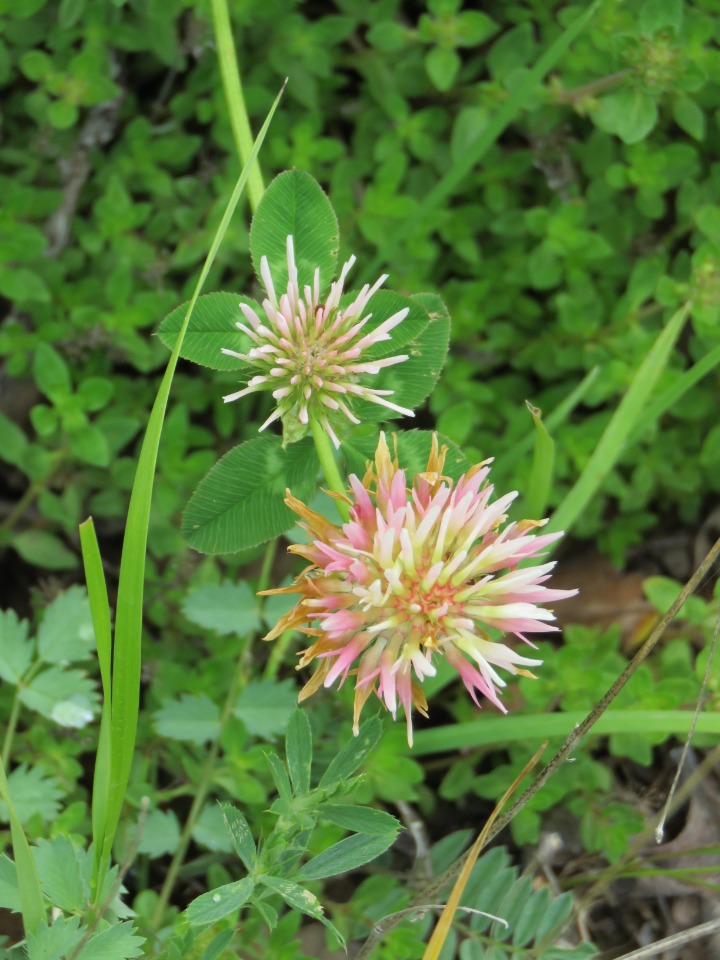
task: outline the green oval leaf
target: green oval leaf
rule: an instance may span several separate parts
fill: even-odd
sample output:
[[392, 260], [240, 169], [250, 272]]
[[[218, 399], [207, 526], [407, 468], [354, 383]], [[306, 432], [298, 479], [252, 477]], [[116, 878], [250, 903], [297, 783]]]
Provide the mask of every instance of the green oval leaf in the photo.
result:
[[187, 915], [188, 923], [192, 926], [200, 926], [216, 922], [243, 906], [251, 898], [254, 888], [254, 883], [247, 878], [219, 887], [200, 896], [190, 903], [187, 909]]
[[290, 488], [299, 499], [308, 500], [314, 490], [317, 467], [312, 441], [308, 439], [293, 444], [283, 451], [280, 437], [269, 436], [246, 442], [234, 448], [217, 463], [200, 483], [187, 506], [182, 523], [182, 533], [189, 545], [200, 552], [213, 554], [235, 552], [255, 546], [283, 533], [294, 525], [296, 517], [283, 503], [286, 488]]
[[307, 862], [301, 869], [300, 874], [303, 880], [313, 880], [332, 876], [352, 870], [376, 858], [391, 846], [394, 840], [394, 834], [385, 833], [380, 835], [356, 834], [338, 842]]
[[[252, 346], [250, 339], [235, 326], [238, 321], [247, 324], [239, 306], [241, 302], [247, 304], [262, 317], [262, 310], [258, 303], [246, 296], [228, 292], [217, 292], [204, 295], [198, 298], [182, 343], [180, 354], [183, 358], [215, 370], [224, 371], [235, 371], [247, 366], [240, 360], [222, 353], [222, 347], [245, 354]], [[172, 311], [161, 323], [157, 332], [160, 339], [169, 349], [173, 348], [187, 313], [188, 303], [183, 303]]]
[[275, 290], [278, 297], [286, 290], [288, 281], [287, 256], [287, 237], [292, 234], [300, 288], [312, 283], [314, 271], [320, 267], [321, 292], [327, 291], [336, 272], [339, 243], [339, 229], [336, 215], [328, 198], [318, 183], [309, 174], [299, 171], [287, 171], [276, 177], [265, 192], [253, 219], [250, 234], [250, 250], [256, 273], [260, 276], [261, 257], [267, 257]]

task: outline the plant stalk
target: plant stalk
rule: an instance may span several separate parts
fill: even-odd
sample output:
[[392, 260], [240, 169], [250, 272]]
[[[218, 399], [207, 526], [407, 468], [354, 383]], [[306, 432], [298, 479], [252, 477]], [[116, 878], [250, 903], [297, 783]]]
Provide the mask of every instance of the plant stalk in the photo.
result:
[[[346, 498], [346, 487], [342, 480], [328, 435], [317, 420], [311, 417], [310, 422], [316, 452], [329, 489], [343, 498]], [[349, 507], [344, 499], [336, 499], [335, 503], [343, 521], [347, 521], [349, 517]]]
[[[227, 0], [211, 0], [213, 23], [221, 76], [233, 134], [241, 164], [246, 164], [253, 148], [253, 138], [244, 98], [242, 84], [237, 60]], [[255, 212], [264, 192], [264, 185], [259, 163], [256, 159], [252, 165], [249, 172], [247, 187], [250, 206]]]

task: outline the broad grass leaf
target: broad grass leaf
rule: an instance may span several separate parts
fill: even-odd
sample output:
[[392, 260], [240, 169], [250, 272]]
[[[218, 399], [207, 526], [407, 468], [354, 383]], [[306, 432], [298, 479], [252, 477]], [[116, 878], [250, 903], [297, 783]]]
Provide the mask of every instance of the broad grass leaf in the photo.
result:
[[227, 916], [242, 907], [252, 896], [254, 889], [254, 883], [246, 877], [238, 881], [227, 884], [203, 894], [190, 903], [186, 912], [188, 923], [192, 926], [200, 926], [215, 922]]
[[291, 445], [283, 452], [280, 438], [273, 435], [248, 441], [234, 448], [217, 463], [200, 483], [190, 500], [183, 517], [182, 532], [188, 544], [200, 552], [212, 554], [236, 552], [262, 543], [285, 532], [295, 524], [297, 518], [283, 503], [286, 488], [290, 488], [295, 496], [306, 501], [312, 496], [317, 472], [317, 463], [311, 439], [307, 439]]
[[[235, 371], [243, 369], [246, 365], [240, 360], [222, 353], [221, 347], [244, 353], [253, 346], [250, 338], [236, 327], [237, 322], [247, 323], [239, 307], [240, 302], [246, 303], [262, 317], [263, 313], [258, 303], [246, 296], [228, 292], [217, 292], [201, 295], [197, 301], [181, 346], [180, 354], [183, 358], [218, 371]], [[185, 319], [189, 305], [186, 301], [168, 314], [157, 329], [158, 336], [164, 345], [172, 349]]]
[[336, 215], [328, 198], [318, 183], [307, 173], [293, 170], [282, 173], [274, 179], [265, 192], [253, 219], [250, 234], [250, 250], [256, 274], [260, 277], [261, 257], [267, 256], [275, 292], [278, 298], [286, 291], [288, 282], [287, 255], [287, 236], [293, 236], [299, 286], [312, 285], [315, 269], [320, 268], [321, 297], [327, 292], [336, 273], [339, 244], [339, 229]]

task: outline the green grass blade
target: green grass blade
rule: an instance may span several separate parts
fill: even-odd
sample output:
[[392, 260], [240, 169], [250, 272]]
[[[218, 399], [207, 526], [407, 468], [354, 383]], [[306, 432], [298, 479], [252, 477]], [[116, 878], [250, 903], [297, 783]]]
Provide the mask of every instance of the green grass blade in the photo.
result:
[[530, 95], [559, 60], [577, 36], [581, 33], [599, 5], [600, 0], [594, 0], [547, 49], [508, 96], [506, 100], [489, 121], [477, 139], [452, 164], [445, 174], [429, 192], [420, 206], [406, 217], [394, 232], [387, 237], [378, 256], [367, 268], [367, 275], [373, 277], [380, 272], [381, 265], [388, 262], [401, 241], [414, 233], [418, 224], [428, 212], [443, 205], [451, 194], [458, 188], [464, 178], [478, 163], [520, 112]]
[[622, 399], [583, 472], [550, 520], [548, 531], [569, 530], [601, 486], [603, 481], [617, 461], [631, 432], [645, 421], [648, 401], [654, 387], [667, 362], [682, 327], [689, 313], [690, 305], [686, 303], [673, 315], [638, 369], [628, 391]]
[[186, 317], [174, 347], [151, 413], [142, 446], [128, 510], [119, 577], [112, 684], [111, 769], [108, 809], [103, 850], [103, 862], [108, 864], [129, 778], [136, 738], [139, 704], [141, 657], [142, 611], [146, 548], [153, 482], [161, 433], [171, 385], [182, 342], [191, 314], [246, 184], [248, 173], [264, 139], [283, 91], [283, 87], [268, 115], [228, 203], [189, 305]]
[[535, 428], [535, 446], [527, 493], [523, 499], [522, 511], [525, 516], [532, 519], [542, 519], [549, 500], [554, 469], [554, 442], [541, 418], [541, 411], [526, 401], [528, 409], [533, 419]]
[[[585, 376], [582, 380], [548, 416], [544, 421], [546, 428], [550, 434], [557, 434], [558, 428], [564, 424], [578, 405], [582, 402], [588, 390], [599, 374], [599, 367], [594, 366]], [[523, 459], [532, 451], [535, 441], [535, 430], [533, 427], [527, 434], [504, 453], [493, 468], [493, 473], [497, 476], [502, 468], [503, 476], [514, 464]]]
[[93, 879], [93, 890], [97, 885], [107, 820], [110, 791], [111, 751], [111, 680], [112, 638], [111, 617], [107, 589], [98, 542], [92, 518], [88, 518], [79, 527], [82, 556], [98, 656], [103, 694], [103, 702], [98, 745], [96, 756], [93, 783], [91, 819], [95, 859]]
[[264, 186], [259, 164], [256, 160], [249, 163], [253, 146], [253, 139], [246, 108], [240, 74], [238, 67], [228, 7], [227, 0], [211, 0], [211, 5], [217, 51], [224, 92], [228, 108], [233, 134], [241, 163], [249, 164], [249, 173], [247, 182], [248, 194], [252, 209], [256, 210], [264, 191]]
[[45, 907], [41, 888], [30, 846], [13, 804], [3, 763], [0, 759], [0, 796], [7, 807], [11, 830], [11, 835], [24, 930], [26, 934], [35, 933], [46, 920]]
[[[565, 738], [573, 728], [585, 719], [585, 712], [569, 711], [563, 713], [501, 716], [481, 715], [475, 721], [415, 731], [412, 753], [419, 755], [487, 747], [491, 745]], [[650, 711], [629, 709], [608, 711], [599, 718], [593, 727], [590, 735], [641, 734], [678, 736], [687, 735], [693, 721], [693, 710]], [[703, 713], [698, 718], [696, 733], [720, 735], [720, 713]]]
[[670, 409], [694, 386], [720, 363], [720, 345], [718, 345], [680, 376], [674, 384], [648, 405], [642, 422], [633, 432], [633, 436], [638, 435], [646, 425], [652, 423]]

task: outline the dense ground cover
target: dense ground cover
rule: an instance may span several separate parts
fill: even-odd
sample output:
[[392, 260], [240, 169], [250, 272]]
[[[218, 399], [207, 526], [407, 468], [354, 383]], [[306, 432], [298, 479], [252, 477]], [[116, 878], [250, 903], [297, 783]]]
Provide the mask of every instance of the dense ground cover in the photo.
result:
[[[525, 92], [530, 70], [587, 5], [543, 2], [315, 3], [251, 0], [230, 6], [248, 114], [257, 133], [286, 75], [290, 80], [259, 156], [265, 183], [284, 168], [308, 171], [327, 191], [340, 221], [340, 262], [356, 253], [356, 287], [388, 271], [390, 288], [406, 296], [436, 290], [452, 319], [451, 347], [441, 380], [405, 428], [437, 429], [473, 463], [492, 457], [498, 491], [520, 489], [522, 511], [561, 517], [572, 538], [559, 552], [562, 586], [581, 586], [581, 599], [563, 613], [563, 641], [543, 641], [541, 681], [512, 685], [508, 722], [476, 709], [444, 674], [435, 681], [431, 723], [420, 721], [413, 753], [399, 728], [388, 722], [350, 799], [401, 817], [418, 846], [397, 845], [365, 874], [313, 886], [344, 936], [361, 941], [381, 917], [405, 909], [414, 888], [452, 862], [546, 735], [555, 743], [601, 697], [698, 561], [716, 528], [720, 437], [716, 414], [720, 341], [718, 130], [720, 15], [713, 0], [604, 0], [558, 61]], [[241, 167], [222, 84], [210, 10], [203, 2], [27, 1], [1, 7], [2, 162], [0, 476], [0, 712], [7, 727], [2, 753], [19, 819], [40, 848], [45, 877], [70, 858], [83, 873], [100, 702], [77, 525], [92, 514], [114, 602], [125, 516], [142, 436], [169, 355], [157, 324], [190, 297]], [[221, 397], [240, 388], [237, 370], [214, 372], [182, 360], [174, 379], [159, 457], [148, 539], [140, 738], [115, 859], [128, 860], [144, 796], [151, 800], [126, 886], [141, 932], [167, 932], [195, 896], [243, 876], [215, 799], [240, 805], [257, 838], [271, 833], [276, 785], [264, 754], [279, 753], [297, 694], [293, 637], [267, 647], [257, 642], [287, 607], [280, 596], [258, 606], [255, 588], [287, 581], [299, 570], [281, 549], [246, 543], [220, 556], [193, 551], [182, 534], [181, 513], [218, 458], [255, 434], [273, 408], [267, 393], [225, 405]], [[674, 769], [673, 736], [682, 736], [703, 675], [717, 604], [707, 584], [621, 696], [625, 720], [587, 743], [513, 822], [498, 848], [481, 861], [464, 903], [524, 923], [512, 949], [526, 957], [583, 956], [582, 935], [615, 952], [712, 916], [713, 860], [689, 859], [688, 850], [717, 851], [711, 790], [700, 787], [672, 824], [675, 837], [650, 860], [642, 830], [665, 798]], [[573, 512], [567, 499], [670, 318], [685, 303], [689, 313], [621, 450], [597, 467], [595, 493]], [[249, 251], [251, 183], [214, 262], [204, 289], [259, 296]], [[318, 956], [291, 910], [269, 934], [261, 912], [245, 920], [244, 947], [219, 944], [217, 956]], [[349, 741], [351, 697], [319, 696], [308, 706], [317, 775]], [[468, 913], [445, 952], [465, 959], [508, 956], [500, 927]], [[377, 956], [421, 956], [430, 917], [389, 932]], [[719, 694], [714, 674], [695, 760], [707, 776]], [[307, 841], [313, 857], [344, 836], [345, 823], [324, 821]], [[356, 472], [374, 448], [374, 433], [360, 431], [343, 456]], [[44, 892], [70, 916], [81, 911], [81, 893]], [[537, 930], [553, 889], [555, 899], [547, 943]], [[550, 466], [547, 439], [524, 401], [541, 411], [554, 445]], [[520, 107], [501, 128], [492, 126], [519, 97]], [[623, 894], [622, 916], [606, 906]]]

